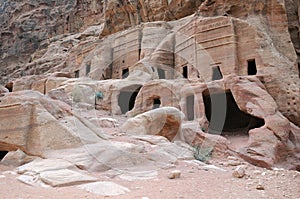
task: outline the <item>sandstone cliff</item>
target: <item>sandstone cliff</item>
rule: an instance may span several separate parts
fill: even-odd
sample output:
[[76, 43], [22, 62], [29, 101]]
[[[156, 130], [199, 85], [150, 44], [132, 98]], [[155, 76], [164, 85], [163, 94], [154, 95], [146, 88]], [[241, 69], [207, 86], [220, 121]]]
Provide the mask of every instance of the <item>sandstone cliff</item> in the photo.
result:
[[23, 66], [32, 61], [30, 55], [38, 49], [43, 51], [50, 44], [46, 41], [51, 38], [55, 38], [60, 35], [72, 34], [80, 32], [90, 26], [103, 24], [105, 27], [101, 35], [106, 35], [120, 31], [144, 22], [163, 20], [171, 20], [178, 19], [191, 14], [195, 12], [200, 2], [195, 0], [190, 0], [183, 3], [181, 0], [173, 1], [157, 1], [153, 0], [139, 1], [116, 0], [110, 1], [104, 0], [100, 1], [94, 0], [66, 0], [62, 1], [52, 0], [38, 0], [14, 1], [6, 0], [0, 2], [0, 18], [2, 22], [0, 28], [1, 35], [0, 38], [0, 55], [1, 59], [0, 63], [2, 67], [0, 83], [5, 83], [2, 76], [6, 76], [18, 69], [27, 70]]

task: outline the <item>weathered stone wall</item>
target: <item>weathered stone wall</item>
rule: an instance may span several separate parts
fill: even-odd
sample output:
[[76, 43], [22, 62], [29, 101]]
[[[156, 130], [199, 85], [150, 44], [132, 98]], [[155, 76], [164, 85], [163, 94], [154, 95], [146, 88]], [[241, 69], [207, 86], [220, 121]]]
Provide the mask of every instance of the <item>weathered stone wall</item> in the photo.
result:
[[[189, 63], [193, 64], [200, 72], [206, 81], [210, 81], [212, 78], [212, 67], [219, 66], [221, 71], [224, 75], [233, 74], [237, 74], [238, 62], [236, 47], [235, 34], [233, 24], [231, 18], [223, 17], [225, 18], [219, 17], [221, 18], [206, 19], [202, 19], [196, 18], [183, 27], [179, 30], [179, 35], [177, 38], [177, 45], [175, 50], [178, 63], [176, 61], [175, 64], [179, 67]], [[183, 60], [186, 60], [186, 64]]]
[[143, 85], [136, 99], [135, 105], [133, 110], [128, 114], [131, 115], [136, 115], [153, 109], [154, 107], [154, 99], [159, 99], [161, 103], [160, 107], [169, 106], [179, 108], [180, 96], [180, 87], [184, 86], [184, 81], [180, 81], [160, 80], [153, 80]]
[[44, 40], [58, 35], [78, 32], [93, 24], [100, 24], [103, 20], [103, 5], [101, 1], [91, 0], [71, 0], [59, 1], [41, 0], [19, 1], [12, 0], [6, 1], [0, 1], [0, 9], [1, 11], [0, 18], [2, 22], [0, 28], [1, 32], [0, 41], [0, 63], [3, 68], [0, 74], [2, 77], [12, 73], [16, 69], [23, 67], [23, 65], [31, 61], [30, 54], [35, 52], [39, 48], [47, 48], [47, 44], [42, 44]]
[[261, 57], [257, 54], [257, 50], [259, 47], [256, 40], [256, 36], [255, 27], [252, 26], [242, 21], [238, 20], [234, 20], [234, 26], [236, 37], [237, 48], [236, 51], [238, 59], [238, 74], [241, 75], [247, 75], [247, 61], [253, 59], [255, 59], [256, 65], [258, 69], [258, 73], [260, 72], [259, 69], [260, 69], [262, 64], [261, 59]]
[[140, 60], [141, 30], [139, 29], [131, 29], [114, 35], [113, 53], [112, 68], [112, 78], [117, 79], [121, 79], [122, 77], [122, 71], [123, 69], [127, 69], [131, 66], [132, 66], [137, 62]]

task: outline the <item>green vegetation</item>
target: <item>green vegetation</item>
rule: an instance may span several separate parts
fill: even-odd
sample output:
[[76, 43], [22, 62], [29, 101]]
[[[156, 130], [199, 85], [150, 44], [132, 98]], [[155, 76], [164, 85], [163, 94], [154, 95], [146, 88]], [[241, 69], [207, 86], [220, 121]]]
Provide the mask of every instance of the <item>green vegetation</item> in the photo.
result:
[[213, 148], [209, 147], [205, 147], [205, 148], [197, 146], [193, 146], [194, 150], [194, 158], [199, 161], [203, 162], [207, 162], [211, 157], [213, 152]]

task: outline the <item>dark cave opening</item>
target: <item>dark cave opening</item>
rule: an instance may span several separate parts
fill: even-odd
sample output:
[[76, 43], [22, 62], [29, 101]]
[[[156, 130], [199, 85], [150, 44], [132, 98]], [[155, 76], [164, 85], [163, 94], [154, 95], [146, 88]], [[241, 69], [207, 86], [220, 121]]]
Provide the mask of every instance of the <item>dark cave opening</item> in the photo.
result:
[[154, 109], [159, 108], [161, 104], [161, 100], [159, 98], [155, 98], [154, 100], [153, 98], [153, 108], [151, 109]]
[[79, 78], [80, 76], [80, 71], [78, 70], [77, 69], [74, 73], [75, 78]]
[[248, 65], [248, 75], [256, 75], [257, 73], [256, 63], [255, 59], [252, 59], [247, 61]]
[[219, 66], [216, 66], [212, 68], [212, 80], [219, 80], [223, 78], [223, 75], [222, 74]]
[[8, 92], [12, 92], [13, 90], [13, 82], [10, 82], [6, 84], [5, 87], [6, 88], [10, 91]]
[[[222, 93], [222, 92], [218, 93], [214, 93], [204, 92], [203, 97], [205, 108], [205, 113], [208, 120], [210, 124], [209, 127], [210, 132], [218, 132], [222, 131], [221, 135], [232, 134], [248, 134], [248, 131], [252, 129], [261, 127], [265, 124], [263, 119], [258, 118], [244, 112], [240, 110], [231, 92]], [[219, 125], [225, 123], [221, 130]], [[226, 106], [226, 109], [223, 107]]]
[[188, 68], [189, 67], [185, 66], [183, 68], [183, 77], [187, 79], [188, 77]]
[[86, 75], [88, 75], [90, 73], [91, 69], [91, 64], [89, 63], [87, 63], [86, 68]]
[[162, 69], [158, 68], [157, 70], [159, 78], [160, 79], [165, 79], [165, 71]]
[[8, 152], [9, 151], [0, 151], [0, 161], [5, 157]]
[[124, 79], [128, 77], [129, 75], [129, 70], [130, 69], [126, 68], [122, 70], [122, 79]]
[[140, 87], [135, 90], [131, 91], [129, 90], [125, 90], [120, 92], [118, 100], [118, 104], [121, 110], [121, 113], [124, 114], [129, 111], [133, 109], [135, 104], [135, 101], [141, 87]]

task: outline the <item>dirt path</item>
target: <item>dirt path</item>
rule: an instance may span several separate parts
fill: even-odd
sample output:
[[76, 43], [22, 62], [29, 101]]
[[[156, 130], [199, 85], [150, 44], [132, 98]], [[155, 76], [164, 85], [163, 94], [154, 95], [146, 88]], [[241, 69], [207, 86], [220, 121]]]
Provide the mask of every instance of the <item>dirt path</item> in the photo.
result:
[[[248, 198], [252, 199], [263, 198], [273, 198], [280, 199], [287, 198], [296, 199], [300, 198], [300, 173], [296, 171], [278, 170], [268, 170], [248, 165], [246, 169], [246, 176], [242, 178], [236, 178], [232, 177], [232, 173], [235, 166], [224, 166], [228, 160], [212, 160], [213, 165], [218, 165], [227, 171], [222, 171], [214, 169], [207, 169], [182, 161], [173, 168], [159, 170], [157, 178], [148, 180], [128, 181], [116, 177], [111, 179], [100, 174], [94, 173], [93, 175], [98, 177], [100, 181], [111, 181], [130, 189], [131, 191], [124, 195], [112, 197], [106, 197], [93, 194], [80, 189], [75, 186], [56, 188], [51, 188], [33, 187], [19, 182], [16, 178], [18, 175], [11, 174], [6, 172], [14, 169], [0, 165], [0, 198], [6, 199], [47, 198], [110, 198], [126, 199], [137, 198], [144, 199], [148, 198], [152, 199], [183, 198], [189, 199], [193, 198], [197, 199], [201, 198], [206, 199], [215, 198], [240, 199]], [[175, 169], [181, 170], [181, 177], [177, 179], [168, 179], [168, 172]], [[264, 190], [258, 190], [257, 188], [260, 183]]]

